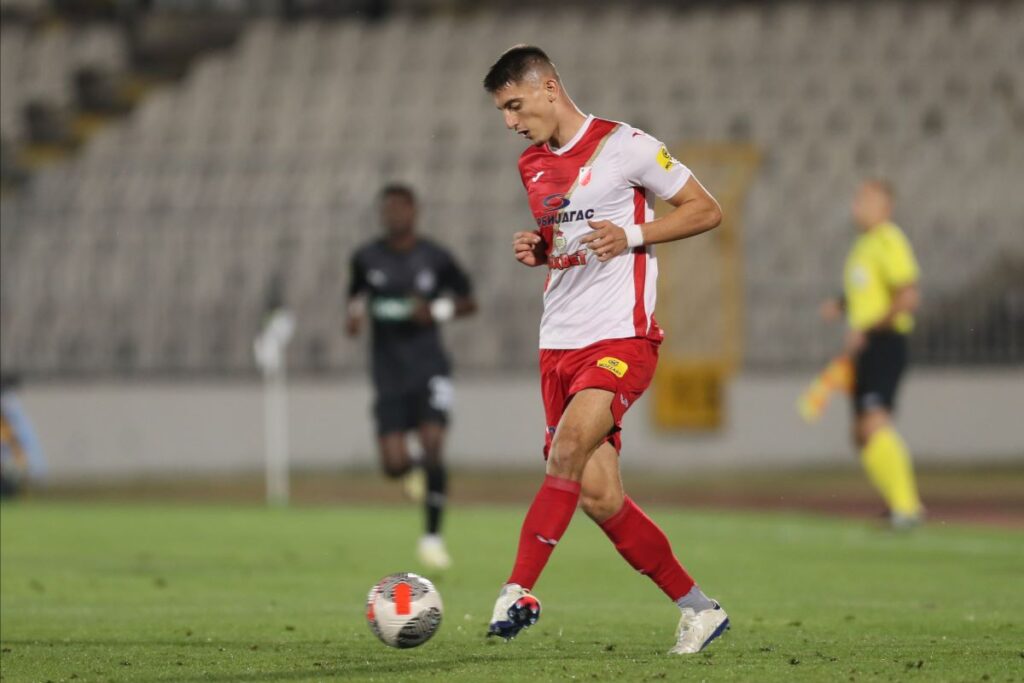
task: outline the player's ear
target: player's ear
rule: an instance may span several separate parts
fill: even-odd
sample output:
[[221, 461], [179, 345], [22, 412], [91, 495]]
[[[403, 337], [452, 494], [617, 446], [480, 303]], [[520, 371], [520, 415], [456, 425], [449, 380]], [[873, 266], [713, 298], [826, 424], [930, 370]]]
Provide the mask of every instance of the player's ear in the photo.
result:
[[553, 102], [558, 96], [560, 92], [560, 86], [556, 78], [549, 78], [544, 81], [545, 94], [549, 102]]

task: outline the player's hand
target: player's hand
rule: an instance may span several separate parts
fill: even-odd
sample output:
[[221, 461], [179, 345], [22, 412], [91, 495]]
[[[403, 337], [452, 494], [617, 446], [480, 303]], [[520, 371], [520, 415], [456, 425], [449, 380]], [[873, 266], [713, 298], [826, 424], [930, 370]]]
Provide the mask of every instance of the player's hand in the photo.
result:
[[847, 331], [844, 350], [845, 354], [852, 358], [857, 356], [865, 347], [867, 343], [867, 338], [865, 333], [860, 330], [851, 329]]
[[430, 303], [425, 299], [418, 296], [414, 298], [410, 317], [412, 321], [422, 326], [428, 326], [434, 323], [435, 321], [430, 308]]
[[835, 298], [830, 298], [823, 302], [819, 308], [819, 312], [822, 319], [827, 322], [833, 322], [839, 320], [843, 313], [839, 300]]
[[547, 260], [544, 239], [536, 232], [517, 232], [514, 236], [513, 246], [515, 258], [522, 264], [532, 267], [543, 265]]
[[363, 297], [357, 297], [350, 298], [347, 308], [347, 315], [345, 325], [346, 334], [350, 337], [357, 337], [361, 331], [366, 311], [366, 299]]
[[627, 251], [627, 238], [624, 229], [607, 220], [591, 220], [587, 221], [594, 232], [581, 238], [581, 243], [595, 253], [599, 262], [604, 262]]

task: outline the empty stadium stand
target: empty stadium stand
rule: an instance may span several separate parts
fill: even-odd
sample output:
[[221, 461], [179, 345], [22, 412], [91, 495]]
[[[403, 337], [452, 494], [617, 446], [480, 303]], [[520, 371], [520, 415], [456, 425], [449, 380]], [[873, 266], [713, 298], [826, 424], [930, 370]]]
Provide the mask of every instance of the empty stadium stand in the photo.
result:
[[[670, 142], [701, 140], [754, 143], [764, 159], [746, 202], [743, 230], [747, 368], [772, 368], [818, 363], [835, 342], [816, 318], [815, 303], [838, 288], [837, 272], [852, 234], [847, 208], [854, 184], [867, 174], [890, 177], [898, 190], [898, 219], [920, 251], [927, 301], [918, 356], [938, 362], [1020, 362], [1024, 357], [1024, 335], [1006, 330], [1024, 325], [1023, 285], [999, 270], [999, 287], [979, 285], [1006, 255], [1024, 252], [1024, 3], [982, 0], [899, 3], [735, 3], [677, 11], [661, 7], [423, 16], [399, 14], [379, 23], [251, 20], [236, 44], [197, 61], [180, 84], [152, 93], [128, 119], [97, 134], [77, 158], [38, 172], [28, 188], [2, 201], [1, 365], [38, 375], [249, 373], [266, 290], [279, 277], [299, 323], [289, 362], [300, 372], [349, 372], [363, 367], [362, 350], [341, 334], [349, 252], [376, 232], [374, 193], [387, 180], [411, 181], [422, 193], [422, 230], [451, 246], [475, 277], [482, 313], [448, 331], [462, 371], [515, 371], [533, 368], [543, 274], [522, 269], [509, 255], [509, 235], [531, 223], [515, 167], [521, 143], [506, 133], [479, 81], [499, 51], [519, 41], [541, 44], [554, 57], [576, 101], [588, 112], [633, 123]], [[3, 28], [1, 122], [5, 138], [22, 136], [16, 107], [34, 95], [66, 102], [72, 66], [86, 62], [122, 65], [124, 42], [113, 25], [73, 29]], [[964, 305], [936, 309], [968, 290], [1005, 312], [990, 318], [1001, 332], [962, 354], [934, 341], [964, 328]]]

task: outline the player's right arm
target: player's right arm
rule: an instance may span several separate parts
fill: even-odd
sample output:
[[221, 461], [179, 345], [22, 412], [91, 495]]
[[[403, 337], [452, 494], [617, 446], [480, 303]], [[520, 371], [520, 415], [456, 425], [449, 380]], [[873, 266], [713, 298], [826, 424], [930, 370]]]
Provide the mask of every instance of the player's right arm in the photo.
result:
[[365, 269], [357, 252], [351, 260], [346, 321], [345, 327], [347, 335], [351, 337], [357, 336], [360, 332], [364, 323], [366, 312], [366, 301], [369, 283], [366, 277]]
[[819, 307], [819, 313], [822, 319], [827, 322], [834, 322], [839, 320], [843, 314], [845, 306], [844, 298], [841, 296], [834, 296], [823, 301]]
[[515, 258], [521, 263], [527, 266], [534, 267], [547, 264], [546, 245], [539, 232], [533, 231], [522, 231], [515, 233], [513, 242], [514, 254]]

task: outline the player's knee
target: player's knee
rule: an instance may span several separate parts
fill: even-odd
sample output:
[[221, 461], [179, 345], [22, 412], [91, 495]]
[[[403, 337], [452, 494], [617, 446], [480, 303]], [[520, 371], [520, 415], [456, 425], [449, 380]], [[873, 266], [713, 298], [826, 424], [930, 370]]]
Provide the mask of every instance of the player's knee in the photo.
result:
[[382, 462], [382, 469], [385, 476], [391, 479], [396, 479], [402, 477], [408, 472], [409, 468], [406, 464], [393, 462]]
[[870, 411], [863, 414], [857, 419], [854, 438], [858, 446], [863, 448], [871, 439], [875, 432], [883, 428], [889, 424], [889, 419], [888, 412], [880, 409]]
[[577, 478], [582, 472], [587, 453], [577, 430], [570, 428], [559, 429], [551, 445], [548, 461], [548, 472], [553, 475], [569, 478]]
[[581, 495], [580, 506], [588, 516], [596, 522], [601, 523], [611, 518], [621, 509], [624, 502], [624, 497], [620, 492], [612, 490], [594, 493], [584, 490]]

